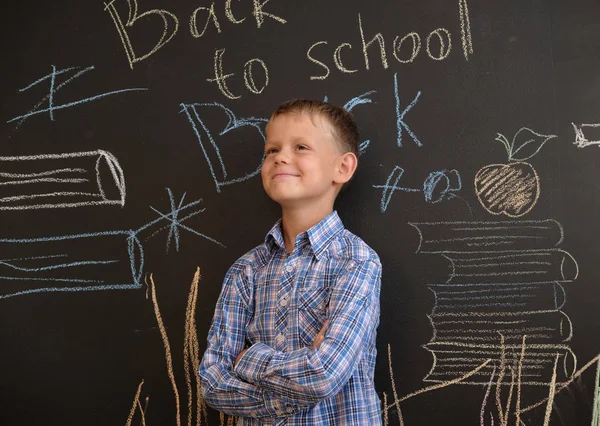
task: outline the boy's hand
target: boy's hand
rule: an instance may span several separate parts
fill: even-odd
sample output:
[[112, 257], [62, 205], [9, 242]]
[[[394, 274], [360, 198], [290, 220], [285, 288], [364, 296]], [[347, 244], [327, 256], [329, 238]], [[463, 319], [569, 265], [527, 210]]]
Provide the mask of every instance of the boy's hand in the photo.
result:
[[329, 324], [329, 320], [326, 320], [321, 329], [315, 337], [315, 338], [313, 342], [309, 347], [309, 349], [314, 350], [318, 349], [321, 344], [324, 340], [325, 338], [325, 334], [328, 328]]
[[248, 349], [247, 347], [240, 352], [236, 358], [236, 359], [233, 366], [235, 369], [235, 367], [243, 355]]

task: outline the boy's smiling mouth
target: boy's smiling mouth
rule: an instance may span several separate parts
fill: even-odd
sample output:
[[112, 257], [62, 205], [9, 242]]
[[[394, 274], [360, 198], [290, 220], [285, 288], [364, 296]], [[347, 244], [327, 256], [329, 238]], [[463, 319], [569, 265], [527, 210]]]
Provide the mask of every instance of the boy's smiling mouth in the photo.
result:
[[297, 177], [300, 176], [297, 174], [281, 172], [278, 172], [273, 175], [272, 179], [281, 179]]

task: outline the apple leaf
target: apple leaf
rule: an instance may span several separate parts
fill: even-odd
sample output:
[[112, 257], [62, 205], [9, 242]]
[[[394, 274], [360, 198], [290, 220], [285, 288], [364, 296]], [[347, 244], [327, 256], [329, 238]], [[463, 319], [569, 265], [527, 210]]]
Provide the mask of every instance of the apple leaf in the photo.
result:
[[537, 154], [548, 140], [556, 137], [556, 135], [545, 135], [537, 133], [527, 127], [522, 128], [514, 135], [511, 147], [509, 153], [509, 161], [522, 161], [530, 159]]

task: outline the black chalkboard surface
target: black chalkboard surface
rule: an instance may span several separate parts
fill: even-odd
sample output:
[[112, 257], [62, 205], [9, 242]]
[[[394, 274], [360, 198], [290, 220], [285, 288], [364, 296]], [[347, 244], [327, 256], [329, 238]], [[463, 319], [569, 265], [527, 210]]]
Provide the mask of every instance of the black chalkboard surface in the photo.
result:
[[600, 268], [600, 76], [600, 3], [591, 0], [303, 1], [262, 0], [190, 1], [138, 0], [31, 2], [3, 1], [0, 176], [0, 425], [223, 425], [234, 421], [204, 407], [199, 392], [196, 371], [224, 274], [236, 258], [260, 243], [280, 213], [264, 193], [257, 174], [262, 162], [265, 120], [281, 101], [298, 97], [327, 99], [352, 111], [361, 129], [362, 153], [354, 182], [342, 194], [336, 206], [346, 226], [373, 247], [383, 260], [383, 275], [376, 386], [382, 400], [385, 425], [600, 425]]

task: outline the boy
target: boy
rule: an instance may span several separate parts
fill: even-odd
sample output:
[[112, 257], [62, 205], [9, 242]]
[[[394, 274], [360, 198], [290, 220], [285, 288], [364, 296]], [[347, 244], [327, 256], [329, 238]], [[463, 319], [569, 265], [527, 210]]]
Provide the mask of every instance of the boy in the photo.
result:
[[208, 405], [222, 412], [240, 417], [239, 425], [381, 425], [381, 408], [373, 381], [376, 351], [376, 331], [379, 321], [379, 300], [381, 265], [377, 254], [360, 239], [345, 229], [333, 207], [337, 194], [357, 170], [358, 132], [349, 112], [321, 101], [295, 100], [283, 104], [272, 114], [266, 129], [266, 156], [261, 172], [264, 189], [271, 198], [282, 206], [282, 217], [266, 236], [265, 242], [237, 260], [227, 273], [208, 337], [208, 345], [199, 370], [204, 398]]

